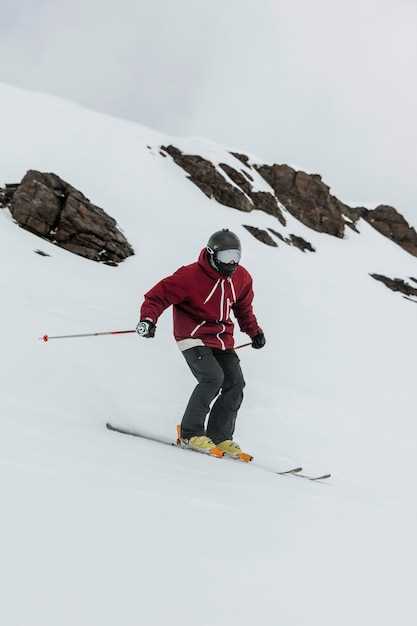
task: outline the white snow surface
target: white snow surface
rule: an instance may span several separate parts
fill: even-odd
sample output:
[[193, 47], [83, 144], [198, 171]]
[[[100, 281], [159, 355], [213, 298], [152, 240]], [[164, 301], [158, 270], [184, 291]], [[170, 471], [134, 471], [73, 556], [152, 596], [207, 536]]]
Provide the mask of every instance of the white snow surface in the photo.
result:
[[[1, 378], [1, 429], [0, 623], [8, 626], [120, 626], [193, 625], [331, 626], [415, 624], [416, 503], [415, 488], [417, 462], [415, 372], [417, 307], [370, 278], [370, 271], [400, 277], [417, 276], [416, 260], [361, 221], [359, 236], [348, 229], [344, 241], [311, 231], [290, 216], [287, 230], [310, 240], [318, 252], [309, 255], [282, 244], [276, 249], [259, 244], [241, 225], [245, 223], [284, 231], [276, 219], [259, 212], [244, 214], [207, 199], [168, 158], [159, 157], [158, 145], [170, 143], [221, 162], [231, 158], [225, 149], [200, 139], [180, 140], [46, 96], [0, 85], [0, 183], [20, 181], [28, 168], [55, 172], [116, 218], [137, 253], [117, 268], [96, 264], [65, 251], [17, 227], [7, 210], [0, 210]], [[173, 340], [169, 311], [160, 318], [155, 340], [143, 340], [134, 335], [40, 342], [41, 335], [135, 328], [143, 294], [160, 278], [195, 260], [211, 232], [226, 226], [242, 237], [243, 263], [255, 278], [255, 311], [268, 339], [264, 350], [242, 349], [239, 354], [247, 385], [235, 437], [260, 463], [281, 469], [300, 464], [310, 473], [333, 472], [325, 485], [277, 475], [237, 462], [218, 460], [111, 433], [104, 428], [106, 421], [172, 437], [195, 382]], [[33, 252], [39, 248], [52, 256], [43, 258]], [[237, 331], [237, 342], [248, 340]]]

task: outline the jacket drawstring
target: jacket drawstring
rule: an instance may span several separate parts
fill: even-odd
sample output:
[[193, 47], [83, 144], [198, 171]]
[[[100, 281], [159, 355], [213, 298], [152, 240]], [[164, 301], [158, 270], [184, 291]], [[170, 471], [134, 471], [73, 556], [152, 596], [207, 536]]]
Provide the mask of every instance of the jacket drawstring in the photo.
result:
[[221, 279], [219, 278], [216, 282], [212, 290], [209, 294], [204, 302], [205, 305], [209, 300], [210, 300], [214, 293]]

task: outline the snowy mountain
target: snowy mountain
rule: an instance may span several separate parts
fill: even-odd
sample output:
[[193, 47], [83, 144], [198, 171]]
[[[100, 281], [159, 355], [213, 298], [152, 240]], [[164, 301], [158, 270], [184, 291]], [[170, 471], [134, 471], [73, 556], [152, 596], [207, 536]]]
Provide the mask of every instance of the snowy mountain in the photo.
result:
[[[417, 275], [417, 260], [361, 219], [357, 225], [360, 234], [347, 229], [343, 240], [309, 229], [284, 208], [287, 231], [310, 241], [317, 253], [304, 255], [295, 246], [262, 246], [242, 224], [266, 230], [280, 225], [276, 217], [257, 211], [242, 213], [209, 199], [167, 158], [160, 157], [159, 146], [175, 145], [190, 154], [202, 154], [219, 163], [230, 157], [226, 148], [202, 140], [168, 137], [137, 125], [92, 112], [59, 99], [0, 85], [0, 184], [20, 181], [27, 169], [54, 172], [78, 188], [115, 218], [137, 253], [115, 268], [81, 258], [17, 227], [7, 209], [0, 209], [0, 267], [2, 339], [1, 381], [2, 583], [1, 623], [10, 626], [120, 626], [174, 624], [212, 626], [234, 623], [290, 626], [415, 623], [416, 611], [413, 597], [416, 509], [413, 495], [416, 466], [415, 381], [415, 307], [370, 278], [369, 273], [406, 278]], [[262, 465], [279, 469], [301, 464], [310, 473], [332, 472], [332, 479], [324, 484], [277, 476], [258, 467], [207, 458], [105, 431], [106, 420], [168, 437], [173, 436], [194, 382], [171, 336], [171, 315], [164, 313], [152, 342], [128, 336], [40, 342], [41, 335], [135, 328], [143, 293], [162, 277], [196, 258], [210, 233], [224, 226], [233, 229], [243, 241], [243, 263], [254, 276], [256, 314], [269, 342], [264, 350], [242, 349], [239, 354], [247, 385], [235, 437]], [[34, 254], [36, 248], [51, 256]], [[238, 344], [247, 338], [237, 333]]]

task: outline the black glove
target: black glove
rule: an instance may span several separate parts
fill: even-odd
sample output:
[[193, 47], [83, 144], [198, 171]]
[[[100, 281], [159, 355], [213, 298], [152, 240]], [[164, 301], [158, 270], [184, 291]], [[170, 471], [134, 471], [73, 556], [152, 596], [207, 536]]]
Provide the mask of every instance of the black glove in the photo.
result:
[[258, 334], [253, 337], [252, 338], [252, 347], [256, 349], [259, 349], [264, 347], [266, 342], [266, 340], [263, 332], [259, 332]]
[[136, 328], [136, 332], [137, 332], [139, 336], [146, 338], [153, 338], [155, 334], [156, 329], [156, 325], [153, 321], [145, 319], [146, 320], [141, 320], [138, 324]]

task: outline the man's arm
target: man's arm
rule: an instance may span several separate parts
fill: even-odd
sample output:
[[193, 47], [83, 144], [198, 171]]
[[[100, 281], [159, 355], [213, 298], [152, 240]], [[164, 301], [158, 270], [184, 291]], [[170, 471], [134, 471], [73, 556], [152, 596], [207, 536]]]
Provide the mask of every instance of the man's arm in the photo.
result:
[[165, 309], [174, 304], [178, 304], [186, 298], [186, 291], [183, 278], [183, 268], [181, 268], [172, 275], [163, 279], [144, 295], [144, 301], [140, 310], [140, 319], [152, 321], [156, 324], [159, 317]]

